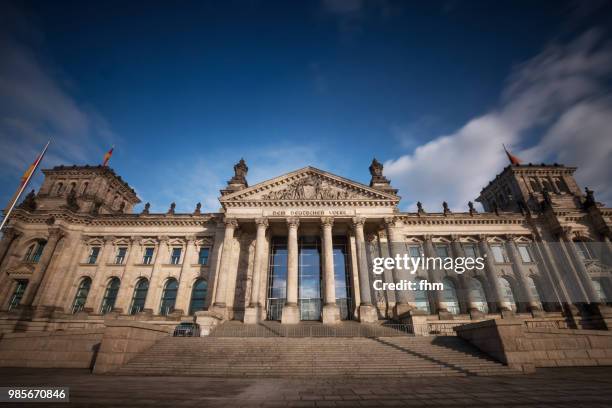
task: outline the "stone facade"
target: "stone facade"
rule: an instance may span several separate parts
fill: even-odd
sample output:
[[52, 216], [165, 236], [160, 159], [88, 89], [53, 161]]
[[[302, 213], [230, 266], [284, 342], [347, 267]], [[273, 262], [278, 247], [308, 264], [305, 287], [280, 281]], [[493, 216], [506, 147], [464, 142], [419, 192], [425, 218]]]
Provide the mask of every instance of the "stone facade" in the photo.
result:
[[[437, 213], [418, 205], [418, 212], [401, 212], [398, 208], [400, 198], [375, 159], [369, 169], [373, 180], [367, 186], [309, 166], [255, 185], [247, 184], [248, 167], [242, 159], [234, 168], [235, 173], [220, 196], [221, 213], [202, 213], [198, 204], [193, 213], [176, 213], [174, 203], [166, 213], [151, 213], [148, 203], [140, 214], [131, 210], [140, 200], [128, 184], [107, 167], [63, 166], [44, 171], [46, 178], [37, 194], [31, 193], [13, 213], [0, 242], [0, 328], [1, 332], [66, 329], [94, 329], [103, 326], [104, 319], [114, 316], [171, 327], [178, 322], [196, 319], [200, 322], [239, 320], [252, 324], [271, 318], [291, 325], [305, 319], [333, 323], [348, 319], [371, 323], [387, 320], [443, 325], [510, 316], [541, 317], [552, 322], [569, 319], [578, 327], [606, 328], [607, 304], [612, 298], [611, 266], [612, 210], [595, 201], [592, 190], [583, 194], [572, 176], [576, 169], [559, 165], [510, 165], [482, 191], [478, 198], [486, 212], [478, 212], [470, 201], [467, 212], [451, 212], [445, 202]], [[405, 270], [389, 269], [380, 277], [372, 273], [372, 258], [407, 254], [445, 257], [484, 256], [486, 268], [459, 273], [432, 268], [409, 275]], [[418, 292], [373, 290], [374, 279], [390, 282], [421, 279], [445, 283], [446, 291]]]

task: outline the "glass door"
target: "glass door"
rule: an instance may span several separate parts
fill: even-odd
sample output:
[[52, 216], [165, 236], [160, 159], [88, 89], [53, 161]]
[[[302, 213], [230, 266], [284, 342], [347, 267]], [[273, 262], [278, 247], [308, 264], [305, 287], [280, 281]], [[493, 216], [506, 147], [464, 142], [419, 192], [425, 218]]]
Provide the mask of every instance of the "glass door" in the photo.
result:
[[300, 237], [299, 242], [298, 284], [298, 300], [301, 320], [320, 320], [321, 316], [321, 250], [319, 237]]

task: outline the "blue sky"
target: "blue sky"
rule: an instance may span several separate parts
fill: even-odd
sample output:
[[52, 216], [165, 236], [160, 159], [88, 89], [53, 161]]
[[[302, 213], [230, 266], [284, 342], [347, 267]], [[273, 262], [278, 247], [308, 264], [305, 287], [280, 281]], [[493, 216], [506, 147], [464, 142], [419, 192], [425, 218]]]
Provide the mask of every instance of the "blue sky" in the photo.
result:
[[232, 175], [232, 165], [243, 156], [250, 168], [247, 179], [253, 184], [309, 164], [367, 184], [369, 179], [368, 167], [373, 155], [385, 163], [385, 173], [400, 190], [402, 209], [414, 211], [414, 201], [421, 200], [430, 211], [439, 210], [444, 199], [455, 209], [462, 209], [505, 164], [501, 142], [511, 146], [515, 153], [529, 162], [555, 161], [579, 166], [578, 180], [596, 189], [597, 198], [612, 204], [610, 177], [612, 173], [612, 110], [610, 76], [612, 71], [611, 8], [608, 2], [466, 2], [452, 1], [415, 3], [388, 1], [335, 0], [288, 2], [246, 1], [180, 2], [179, 8], [168, 2], [36, 2], [24, 1], [3, 3], [0, 12], [0, 138], [4, 152], [0, 160], [0, 201], [7, 202], [17, 185], [19, 176], [49, 137], [53, 142], [43, 168], [59, 164], [98, 164], [111, 144], [116, 145], [111, 165], [155, 211], [163, 212], [175, 200], [178, 211], [191, 211], [199, 200], [208, 211], [218, 209], [218, 191]]

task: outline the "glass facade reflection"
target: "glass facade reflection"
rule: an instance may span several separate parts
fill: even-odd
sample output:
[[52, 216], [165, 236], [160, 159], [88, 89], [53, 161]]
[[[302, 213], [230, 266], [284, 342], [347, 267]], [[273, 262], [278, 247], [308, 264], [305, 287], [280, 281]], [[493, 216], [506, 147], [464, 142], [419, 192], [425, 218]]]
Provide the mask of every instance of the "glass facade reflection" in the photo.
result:
[[321, 243], [319, 237], [300, 237], [299, 242], [298, 283], [298, 302], [301, 320], [320, 320], [321, 316]]
[[267, 320], [281, 320], [282, 308], [285, 302], [286, 298], [287, 264], [288, 253], [287, 248], [287, 237], [273, 237], [271, 244], [270, 253], [267, 304]]
[[350, 263], [346, 237], [342, 236], [335, 236], [333, 239], [333, 247], [334, 269], [335, 282], [336, 302], [339, 308], [341, 320], [351, 320], [353, 314], [354, 306], [352, 296], [352, 287], [350, 278], [349, 267]]

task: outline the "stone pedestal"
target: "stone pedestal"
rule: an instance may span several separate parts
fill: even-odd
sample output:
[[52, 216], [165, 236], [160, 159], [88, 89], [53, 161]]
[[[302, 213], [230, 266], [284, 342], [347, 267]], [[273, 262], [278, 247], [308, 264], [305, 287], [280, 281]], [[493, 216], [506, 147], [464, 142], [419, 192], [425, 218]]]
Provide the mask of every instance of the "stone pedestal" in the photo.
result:
[[505, 310], [505, 309], [500, 312], [503, 319], [511, 319], [515, 318], [515, 313], [511, 310]]
[[327, 304], [323, 306], [322, 316], [322, 320], [324, 324], [335, 324], [340, 322], [340, 315], [338, 306], [335, 304]]
[[250, 306], [245, 310], [244, 319], [244, 323], [247, 324], [255, 324], [259, 323], [262, 319], [261, 317], [262, 313], [261, 307], [257, 306], [252, 307]]
[[297, 305], [293, 305], [289, 304], [290, 305], [284, 305], [282, 310], [282, 314], [281, 323], [284, 324], [298, 324], [300, 321], [300, 317], [299, 310]]
[[393, 308], [393, 315], [396, 320], [401, 321], [405, 320], [410, 318], [410, 313], [414, 311], [414, 310], [409, 304], [405, 303], [396, 303]]
[[214, 327], [218, 324], [223, 321], [223, 316], [216, 313], [212, 311], [196, 311], [194, 318], [195, 323], [199, 325], [200, 329], [200, 336], [208, 336]]
[[362, 323], [373, 323], [377, 321], [378, 319], [378, 314], [376, 308], [372, 305], [360, 305], [359, 308], [358, 312], [359, 316], [359, 321]]
[[446, 310], [440, 310], [438, 313], [440, 321], [441, 320], [453, 320], [454, 316], [453, 314]]
[[415, 336], [429, 336], [429, 328], [427, 320], [427, 315], [425, 312], [418, 310], [413, 310], [408, 312], [404, 321], [412, 325], [412, 329]]
[[485, 318], [485, 314], [481, 311], [478, 309], [471, 309], [469, 312], [471, 320], [481, 320]]

